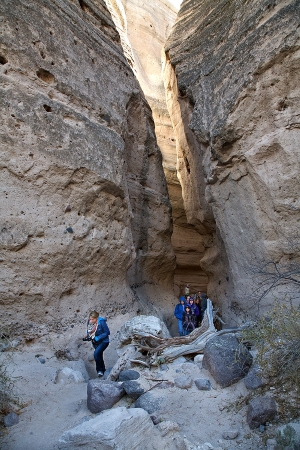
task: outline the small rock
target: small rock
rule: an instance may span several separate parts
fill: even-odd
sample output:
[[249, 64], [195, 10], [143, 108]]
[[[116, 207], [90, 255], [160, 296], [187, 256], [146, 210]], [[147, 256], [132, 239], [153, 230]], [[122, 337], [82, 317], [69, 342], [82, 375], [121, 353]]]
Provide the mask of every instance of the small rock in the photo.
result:
[[155, 425], [159, 424], [161, 420], [156, 416], [154, 415], [150, 415], [150, 417], [154, 425]]
[[46, 360], [43, 358], [39, 357], [38, 359], [41, 364], [45, 364]]
[[203, 354], [199, 354], [195, 356], [194, 359], [194, 363], [199, 364], [201, 364], [203, 360], [204, 355]]
[[131, 398], [135, 400], [136, 400], [145, 392], [144, 388], [140, 385], [140, 383], [134, 380], [128, 380], [123, 382], [123, 387], [127, 395]]
[[67, 227], [66, 230], [67, 232], [73, 234], [74, 232], [72, 227]]
[[165, 364], [161, 364], [160, 367], [160, 371], [164, 371], [168, 370], [168, 366]]
[[160, 409], [163, 399], [162, 397], [156, 397], [152, 390], [152, 392], [147, 392], [142, 395], [136, 400], [135, 404], [135, 408], [141, 408], [147, 411], [149, 413], [147, 414], [152, 414], [158, 410]]
[[239, 431], [237, 430], [227, 430], [222, 433], [222, 435], [223, 439], [230, 440], [232, 440], [237, 438], [239, 434]]
[[163, 436], [166, 436], [168, 433], [177, 432], [181, 429], [180, 428], [178, 424], [174, 422], [170, 421], [163, 421], [158, 424], [158, 428], [161, 432]]
[[247, 423], [251, 429], [258, 428], [262, 424], [273, 419], [276, 415], [277, 411], [277, 405], [275, 401], [272, 397], [265, 396], [263, 397], [257, 397], [250, 401], [248, 406], [247, 417]]
[[194, 380], [196, 387], [200, 390], [211, 390], [211, 384], [209, 380], [205, 379], [196, 379]]
[[244, 382], [247, 389], [249, 389], [253, 390], [263, 386], [266, 384], [265, 380], [264, 380], [258, 375], [259, 371], [259, 368], [257, 367], [253, 367], [252, 369], [251, 367], [248, 373], [244, 379]]
[[6, 427], [10, 427], [15, 425], [19, 423], [19, 416], [14, 412], [10, 412], [12, 413], [7, 414], [3, 419], [4, 426]]
[[188, 377], [180, 376], [182, 377], [178, 377], [174, 379], [175, 386], [176, 386], [182, 389], [187, 389], [191, 387], [193, 383], [193, 382], [192, 378]]
[[140, 375], [138, 371], [133, 370], [129, 369], [130, 370], [124, 370], [120, 372], [118, 380], [121, 381], [123, 381], [136, 380], [140, 378]]

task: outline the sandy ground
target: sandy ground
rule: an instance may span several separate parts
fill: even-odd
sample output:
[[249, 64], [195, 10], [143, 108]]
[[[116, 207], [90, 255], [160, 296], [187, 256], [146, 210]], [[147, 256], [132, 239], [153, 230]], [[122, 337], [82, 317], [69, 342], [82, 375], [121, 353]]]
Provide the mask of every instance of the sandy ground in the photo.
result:
[[[18, 424], [2, 431], [0, 449], [5, 450], [54, 450], [62, 433], [94, 415], [89, 412], [86, 405], [86, 397], [87, 383], [54, 384], [57, 370], [70, 365], [69, 361], [55, 358], [55, 349], [62, 348], [64, 339], [67, 343], [73, 338], [78, 348], [78, 358], [83, 358], [90, 378], [96, 378], [96, 373], [92, 359], [92, 351], [90, 343], [83, 343], [78, 338], [80, 331], [79, 327], [64, 336], [53, 336], [51, 343], [37, 343], [21, 348], [16, 348], [9, 363], [8, 370], [15, 383], [15, 391], [26, 406], [20, 410], [20, 420]], [[248, 394], [242, 381], [226, 389], [219, 388], [209, 374], [198, 364], [187, 362], [175, 362], [162, 369], [145, 369], [145, 374], [150, 377], [172, 381], [179, 376], [210, 379], [213, 389], [209, 391], [199, 391], [194, 384], [189, 390], [172, 387], [159, 391], [164, 398], [163, 407], [159, 414], [159, 419], [175, 421], [180, 427], [180, 433], [196, 444], [208, 442], [215, 448], [230, 450], [238, 449], [247, 450], [256, 450], [266, 448], [262, 443], [263, 433], [250, 431], [245, 419], [245, 408], [237, 412], [233, 404], [242, 395]], [[116, 346], [117, 342], [116, 335], [120, 323], [116, 322], [113, 327], [111, 343], [105, 353], [106, 367], [111, 367], [117, 358]], [[233, 429], [239, 431], [238, 437], [231, 441], [223, 439], [223, 432]], [[124, 397], [118, 405], [130, 407], [132, 401]], [[45, 360], [43, 365], [36, 355]], [[53, 340], [57, 339], [58, 343], [53, 344]], [[7, 352], [1, 354], [2, 359]]]

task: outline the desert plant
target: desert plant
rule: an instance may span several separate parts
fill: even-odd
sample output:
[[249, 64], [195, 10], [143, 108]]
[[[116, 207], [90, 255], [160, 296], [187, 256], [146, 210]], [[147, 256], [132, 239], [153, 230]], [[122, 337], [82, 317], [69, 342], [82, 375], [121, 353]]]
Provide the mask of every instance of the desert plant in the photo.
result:
[[289, 425], [288, 425], [283, 429], [282, 433], [280, 430], [276, 435], [276, 443], [275, 450], [287, 450], [285, 449], [294, 450], [299, 450], [300, 446], [296, 443], [295, 439], [296, 433], [294, 429], [294, 428]]
[[13, 407], [17, 405], [17, 406], [21, 405], [19, 399], [14, 396], [13, 391], [13, 381], [9, 375], [7, 368], [10, 362], [10, 354], [3, 351], [10, 347], [9, 342], [9, 338], [8, 334], [0, 329], [1, 352], [0, 357], [0, 417], [5, 415], [12, 411]]
[[300, 308], [296, 308], [291, 303], [290, 306], [275, 304], [272, 310], [246, 328], [243, 332], [243, 339], [250, 342], [256, 348], [257, 352], [256, 359], [265, 376], [272, 378], [276, 378], [280, 382], [289, 380], [300, 389]]

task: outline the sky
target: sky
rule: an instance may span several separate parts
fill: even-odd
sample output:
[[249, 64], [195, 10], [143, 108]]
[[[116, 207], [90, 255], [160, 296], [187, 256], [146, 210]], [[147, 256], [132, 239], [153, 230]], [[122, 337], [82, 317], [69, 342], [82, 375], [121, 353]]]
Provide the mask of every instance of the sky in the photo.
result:
[[182, 0], [169, 0], [170, 4], [171, 3], [179, 9], [180, 5], [182, 2]]

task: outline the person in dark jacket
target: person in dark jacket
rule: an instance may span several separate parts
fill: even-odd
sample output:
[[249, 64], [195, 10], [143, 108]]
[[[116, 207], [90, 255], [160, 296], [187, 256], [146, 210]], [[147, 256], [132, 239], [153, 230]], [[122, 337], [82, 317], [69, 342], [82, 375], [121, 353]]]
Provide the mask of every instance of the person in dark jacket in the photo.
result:
[[105, 365], [103, 355], [104, 350], [108, 347], [109, 343], [109, 339], [110, 331], [106, 323], [106, 319], [100, 317], [98, 311], [92, 311], [90, 314], [89, 319], [87, 323], [87, 333], [83, 340], [86, 341], [91, 341], [94, 348], [94, 357], [96, 364], [96, 370], [99, 377], [103, 377], [105, 370]]
[[184, 297], [182, 298], [181, 296], [180, 301], [176, 306], [174, 312], [175, 317], [177, 318], [178, 326], [178, 330], [179, 336], [183, 336], [183, 329], [182, 324], [183, 314], [185, 310], [185, 299]]
[[198, 306], [195, 304], [194, 299], [191, 298], [190, 301], [191, 313], [195, 315], [196, 316], [195, 323], [196, 327], [197, 327], [200, 320], [200, 312]]
[[206, 293], [202, 293], [201, 296], [201, 312], [200, 310], [201, 322], [203, 319], [205, 311], [207, 308], [207, 301], [208, 297], [207, 297]]
[[196, 318], [195, 314], [192, 314], [190, 305], [186, 305], [184, 314], [183, 315], [183, 328], [184, 334], [185, 336], [191, 333], [195, 328], [196, 322]]

